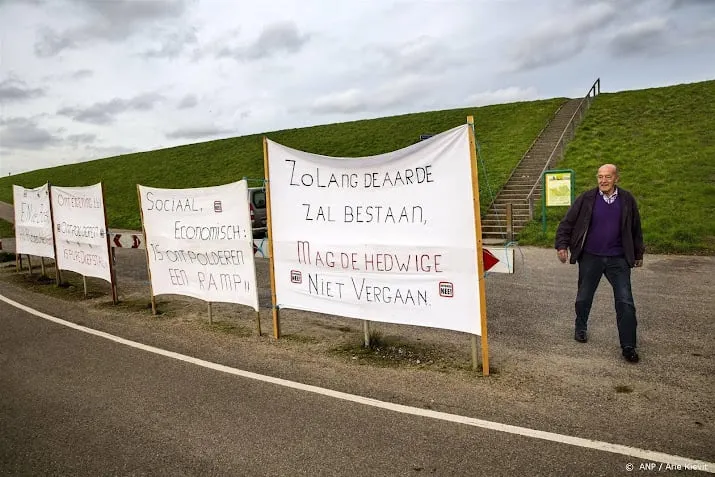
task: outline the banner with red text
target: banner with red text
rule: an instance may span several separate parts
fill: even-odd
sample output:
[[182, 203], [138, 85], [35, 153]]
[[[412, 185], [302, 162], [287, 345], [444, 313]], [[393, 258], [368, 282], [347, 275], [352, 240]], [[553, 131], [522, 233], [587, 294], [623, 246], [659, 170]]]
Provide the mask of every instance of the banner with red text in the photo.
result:
[[57, 254], [56, 261], [58, 269], [73, 271], [82, 275], [100, 278], [112, 283], [111, 269], [110, 265], [102, 184], [100, 183], [91, 186], [81, 187], [65, 187], [51, 186], [52, 215], [55, 229], [55, 237]]
[[258, 311], [258, 299], [254, 259], [252, 231], [248, 198], [247, 181], [242, 181], [219, 186], [185, 189], [162, 189], [138, 185], [153, 295], [170, 294], [185, 295], [211, 302], [227, 302], [247, 305]]
[[16, 240], [15, 245], [15, 251], [19, 254], [25, 254], [43, 257], [54, 258], [54, 252], [53, 235], [50, 211], [49, 184], [44, 185], [33, 189], [29, 189], [13, 184], [14, 222]]
[[481, 334], [476, 237], [468, 125], [460, 126], [401, 150], [371, 157], [343, 158], [321, 156], [289, 148], [267, 139], [270, 203], [277, 303], [280, 308], [290, 308], [382, 322], [425, 326]]

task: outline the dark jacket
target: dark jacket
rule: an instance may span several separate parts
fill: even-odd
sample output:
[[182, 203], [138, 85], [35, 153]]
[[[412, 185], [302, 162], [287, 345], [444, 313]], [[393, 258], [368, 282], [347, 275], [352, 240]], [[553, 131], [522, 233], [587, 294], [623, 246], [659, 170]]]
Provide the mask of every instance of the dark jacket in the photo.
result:
[[[578, 196], [557, 228], [555, 242], [555, 248], [559, 250], [568, 248], [570, 252], [570, 263], [574, 264], [580, 258], [588, 231], [594, 206], [596, 200], [602, 200], [598, 187], [585, 192]], [[622, 188], [618, 188], [618, 196], [622, 202], [621, 227], [621, 237], [625, 258], [630, 267], [634, 266], [636, 260], [642, 260], [645, 251], [643, 241], [640, 217], [636, 201], [633, 195]]]

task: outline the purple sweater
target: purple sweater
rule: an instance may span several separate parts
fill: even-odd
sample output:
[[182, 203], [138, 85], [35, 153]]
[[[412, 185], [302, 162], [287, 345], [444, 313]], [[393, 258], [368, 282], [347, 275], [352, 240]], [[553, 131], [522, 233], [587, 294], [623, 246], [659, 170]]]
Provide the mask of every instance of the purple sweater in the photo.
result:
[[586, 241], [584, 251], [591, 254], [601, 256], [619, 256], [624, 254], [622, 245], [621, 234], [621, 214], [622, 202], [619, 195], [612, 204], [606, 203], [604, 199], [599, 194], [596, 198]]

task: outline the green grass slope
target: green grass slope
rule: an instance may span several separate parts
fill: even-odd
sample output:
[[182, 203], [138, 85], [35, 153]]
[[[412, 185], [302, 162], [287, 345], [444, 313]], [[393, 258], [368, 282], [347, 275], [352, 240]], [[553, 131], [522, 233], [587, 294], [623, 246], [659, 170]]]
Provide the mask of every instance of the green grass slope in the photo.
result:
[[[602, 163], [615, 163], [620, 169], [622, 187], [633, 192], [639, 202], [647, 252], [658, 253], [715, 254], [715, 80], [669, 87], [598, 95], [568, 148], [564, 158], [555, 168], [573, 169], [576, 174], [576, 194], [596, 185], [596, 171]], [[556, 228], [567, 208], [547, 208], [547, 234], [542, 234], [540, 205], [537, 219], [520, 236], [520, 243], [552, 246]]]
[[0, 238], [11, 238], [15, 236], [13, 224], [2, 219], [0, 219]]
[[[290, 147], [319, 154], [343, 157], [361, 157], [393, 151], [417, 142], [421, 134], [438, 133], [465, 123], [468, 115], [474, 115], [476, 135], [486, 170], [480, 169], [480, 192], [483, 208], [492, 202], [487, 183], [495, 193], [505, 182], [510, 172], [535, 138], [563, 102], [562, 98], [473, 108], [430, 112], [266, 133], [268, 138]], [[250, 135], [104, 159], [40, 170], [0, 179], [0, 201], [12, 203], [12, 183], [31, 188], [49, 182], [58, 186], [82, 186], [104, 181], [109, 226], [113, 228], [141, 229], [136, 183], [154, 187], [177, 188], [200, 187], [223, 184], [245, 178], [264, 178], [262, 135]]]

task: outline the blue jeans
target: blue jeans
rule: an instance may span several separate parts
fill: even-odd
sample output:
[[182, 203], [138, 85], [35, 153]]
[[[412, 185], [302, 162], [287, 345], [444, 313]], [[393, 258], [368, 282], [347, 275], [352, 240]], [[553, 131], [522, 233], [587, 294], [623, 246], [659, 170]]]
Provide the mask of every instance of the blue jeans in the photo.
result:
[[601, 277], [605, 275], [613, 290], [620, 343], [622, 348], [636, 346], [636, 330], [637, 326], [636, 313], [631, 287], [630, 278], [631, 270], [624, 257], [608, 257], [592, 255], [584, 252], [579, 260], [578, 290], [575, 305], [576, 318], [575, 323], [576, 330], [586, 330], [594, 295], [599, 284]]

